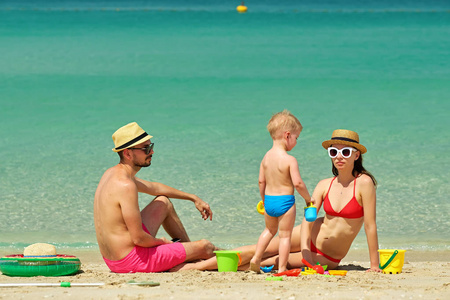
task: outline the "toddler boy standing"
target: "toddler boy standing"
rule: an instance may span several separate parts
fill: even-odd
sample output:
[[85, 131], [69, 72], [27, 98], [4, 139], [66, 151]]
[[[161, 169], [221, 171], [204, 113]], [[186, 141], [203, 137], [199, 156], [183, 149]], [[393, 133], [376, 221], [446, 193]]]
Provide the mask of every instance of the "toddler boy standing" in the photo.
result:
[[291, 245], [291, 235], [295, 222], [296, 210], [294, 192], [294, 187], [304, 199], [307, 205], [312, 201], [311, 197], [300, 175], [297, 159], [287, 153], [297, 145], [297, 140], [303, 128], [298, 119], [288, 111], [285, 110], [272, 116], [267, 126], [267, 128], [273, 140], [273, 146], [265, 155], [260, 165], [259, 182], [260, 193], [264, 203], [265, 211], [265, 227], [258, 240], [255, 253], [250, 262], [250, 270], [259, 273], [261, 260], [265, 250], [272, 239], [278, 231], [280, 240], [279, 247], [279, 255], [278, 272], [286, 271]]

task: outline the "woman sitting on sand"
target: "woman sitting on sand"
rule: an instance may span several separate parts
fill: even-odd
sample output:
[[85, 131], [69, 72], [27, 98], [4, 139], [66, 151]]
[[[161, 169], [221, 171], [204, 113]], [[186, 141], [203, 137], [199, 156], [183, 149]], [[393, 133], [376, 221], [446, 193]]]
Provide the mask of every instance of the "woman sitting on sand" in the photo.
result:
[[[324, 179], [317, 184], [312, 197], [319, 210], [322, 205], [324, 206], [325, 216], [310, 223], [304, 219], [301, 226], [294, 228], [292, 235], [291, 251], [288, 262], [288, 269], [303, 267], [302, 258], [314, 264], [318, 262], [323, 265], [328, 265], [328, 269], [334, 269], [347, 254], [353, 241], [364, 223], [370, 258], [370, 271], [382, 272], [379, 268], [377, 227], [376, 222], [376, 179], [363, 166], [362, 154], [367, 151], [365, 147], [359, 143], [359, 137], [357, 133], [349, 130], [334, 130], [331, 139], [323, 142], [322, 146], [327, 149], [332, 161], [332, 171], [335, 177]], [[271, 241], [264, 254], [261, 266], [278, 265], [278, 258], [279, 240], [277, 236]], [[212, 270], [217, 269], [217, 262], [215, 257], [206, 260], [177, 267], [177, 270], [193, 269], [202, 270]], [[239, 270], [247, 270], [249, 262], [255, 251], [256, 245], [249, 245], [234, 249], [241, 252], [242, 263]]]

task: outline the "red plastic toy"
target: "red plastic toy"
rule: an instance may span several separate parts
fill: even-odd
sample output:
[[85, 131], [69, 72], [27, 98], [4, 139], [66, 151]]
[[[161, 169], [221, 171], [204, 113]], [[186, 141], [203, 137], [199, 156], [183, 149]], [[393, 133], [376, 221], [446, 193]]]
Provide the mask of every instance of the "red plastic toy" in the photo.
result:
[[313, 266], [308, 262], [304, 259], [302, 259], [302, 261], [305, 265], [314, 270], [319, 274], [324, 274], [324, 270], [322, 266], [320, 264]]
[[295, 277], [299, 276], [302, 270], [300, 269], [290, 269], [292, 270], [288, 270], [280, 273], [274, 274], [272, 275], [275, 276], [290, 276]]

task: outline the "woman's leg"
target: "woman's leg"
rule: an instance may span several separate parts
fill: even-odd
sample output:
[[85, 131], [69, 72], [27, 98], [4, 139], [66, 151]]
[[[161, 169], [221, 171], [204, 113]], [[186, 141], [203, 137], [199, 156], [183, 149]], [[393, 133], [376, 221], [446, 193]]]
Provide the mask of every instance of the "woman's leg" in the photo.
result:
[[[294, 227], [291, 237], [291, 249], [288, 261], [288, 268], [296, 267], [300, 263], [301, 265], [300, 230], [300, 225]], [[261, 266], [278, 265], [279, 237], [275, 236], [270, 242], [263, 254], [263, 258], [261, 262]], [[195, 263], [189, 263], [175, 267], [172, 271], [193, 269], [200, 270], [217, 270], [217, 262], [216, 257], [212, 257], [212, 258]], [[242, 262], [238, 270], [244, 270], [248, 269], [250, 260], [254, 256], [256, 249], [256, 245], [245, 245], [232, 250], [241, 251]]]
[[[200, 261], [195, 263], [191, 263], [183, 264], [175, 267], [170, 271], [187, 270], [193, 269], [196, 270], [217, 270], [217, 260], [215, 256], [209, 259]], [[254, 255], [256, 249], [256, 245], [245, 245], [247, 246], [242, 246], [234, 249], [232, 249], [236, 251], [240, 251], [242, 262], [240, 266], [239, 265], [239, 270], [244, 270], [248, 269], [249, 262]]]

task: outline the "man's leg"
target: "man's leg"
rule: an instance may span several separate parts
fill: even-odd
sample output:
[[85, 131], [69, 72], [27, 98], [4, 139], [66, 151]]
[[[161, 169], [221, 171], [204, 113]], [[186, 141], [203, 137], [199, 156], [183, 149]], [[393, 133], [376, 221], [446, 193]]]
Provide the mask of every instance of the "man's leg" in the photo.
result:
[[189, 262], [194, 261], [200, 259], [208, 259], [214, 256], [215, 255], [213, 251], [217, 248], [209, 241], [204, 239], [203, 240], [195, 241], [194, 242], [182, 243], [185, 249], [186, 253], [186, 257], [185, 262]]
[[190, 242], [188, 235], [171, 202], [166, 196], [157, 196], [154, 200], [145, 207], [141, 212], [141, 217], [144, 224], [152, 236], [155, 237], [161, 225], [162, 225], [166, 232], [173, 238], [180, 238], [181, 242]]

